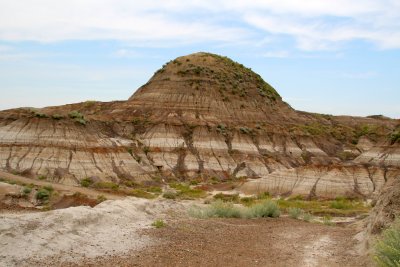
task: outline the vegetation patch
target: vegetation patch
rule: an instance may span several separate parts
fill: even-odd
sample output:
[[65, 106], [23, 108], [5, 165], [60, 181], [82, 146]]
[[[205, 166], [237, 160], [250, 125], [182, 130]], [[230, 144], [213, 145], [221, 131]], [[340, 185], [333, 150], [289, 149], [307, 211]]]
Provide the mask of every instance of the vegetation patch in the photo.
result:
[[381, 238], [377, 242], [374, 249], [374, 259], [376, 263], [380, 266], [384, 267], [391, 266], [396, 267], [400, 266], [400, 220], [398, 217], [392, 226], [383, 232]]
[[64, 116], [59, 114], [53, 114], [52, 117], [54, 120], [60, 120], [64, 118]]
[[171, 191], [169, 191], [165, 192], [162, 196], [164, 197], [162, 198], [171, 199], [175, 199], [177, 198], [177, 194], [176, 193]]
[[162, 228], [166, 226], [166, 224], [163, 220], [159, 219], [157, 220], [156, 220], [150, 225], [152, 226], [158, 229], [158, 228]]
[[131, 196], [138, 197], [138, 198], [153, 199], [157, 197], [159, 195], [157, 194], [151, 193], [146, 191], [142, 189], [135, 189], [127, 193]]
[[93, 184], [93, 180], [89, 178], [85, 178], [80, 181], [80, 185], [83, 187], [88, 187], [92, 185]]
[[191, 199], [202, 198], [206, 196], [207, 195], [205, 191], [201, 189], [197, 188], [191, 188], [190, 185], [181, 183], [173, 183], [169, 186], [177, 191], [176, 196], [177, 198], [184, 199]]
[[70, 118], [79, 123], [83, 125], [86, 125], [87, 121], [85, 119], [83, 114], [82, 114], [78, 111], [72, 111], [68, 114]]
[[292, 207], [288, 209], [288, 213], [290, 217], [294, 219], [298, 219], [303, 212], [303, 210], [299, 208], [293, 207]]
[[392, 133], [390, 137], [390, 141], [392, 145], [398, 142], [400, 142], [400, 129], [399, 131]]
[[119, 189], [119, 185], [112, 182], [98, 182], [93, 185], [93, 187], [94, 187], [98, 189], [108, 189], [117, 190]]
[[216, 200], [220, 200], [224, 202], [232, 202], [239, 203], [240, 199], [239, 195], [237, 194], [229, 194], [219, 193], [215, 195], [212, 197]]
[[358, 200], [353, 200], [339, 197], [334, 200], [312, 200], [290, 199], [279, 199], [277, 202], [281, 208], [289, 212], [289, 209], [293, 208], [297, 208], [302, 210], [313, 215], [319, 215], [323, 216], [327, 215], [332, 216], [351, 216], [355, 215], [368, 213], [371, 207], [367, 205], [362, 201]]
[[51, 195], [51, 191], [48, 190], [44, 188], [42, 188], [38, 190], [36, 194], [36, 199], [38, 200], [45, 201], [49, 200], [49, 199]]
[[236, 206], [230, 202], [224, 202], [221, 200], [217, 200], [208, 206], [204, 208], [200, 208], [195, 206], [189, 209], [189, 215], [196, 218], [253, 218], [257, 218], [270, 217], [275, 218], [280, 216], [280, 211], [278, 206], [276, 202], [270, 200], [266, 200], [248, 207], [242, 207]]
[[100, 203], [105, 201], [108, 199], [103, 195], [98, 195], [97, 198], [97, 203]]

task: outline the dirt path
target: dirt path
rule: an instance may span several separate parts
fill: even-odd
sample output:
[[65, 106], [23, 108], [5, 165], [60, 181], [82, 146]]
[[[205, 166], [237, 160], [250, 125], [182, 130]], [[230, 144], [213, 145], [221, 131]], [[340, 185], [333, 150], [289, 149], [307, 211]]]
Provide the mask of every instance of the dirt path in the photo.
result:
[[71, 186], [47, 181], [43, 181], [29, 178], [21, 176], [15, 175], [1, 171], [0, 172], [0, 178], [3, 178], [12, 181], [28, 184], [33, 184], [38, 186], [42, 186], [51, 185], [55, 190], [60, 191], [72, 192], [73, 193], [78, 192], [94, 198], [97, 198], [97, 196], [102, 195], [106, 197], [108, 199], [114, 200], [123, 198], [123, 196], [116, 195], [108, 193], [106, 193], [87, 188]]
[[151, 229], [144, 231], [147, 235], [161, 242], [144, 250], [121, 257], [108, 258], [95, 262], [86, 262], [81, 266], [239, 266], [322, 266], [326, 267], [337, 266], [368, 266], [370, 263], [368, 259], [359, 255], [355, 251], [356, 242], [353, 238], [357, 231], [351, 227], [327, 226], [321, 224], [304, 222], [287, 218], [277, 219], [254, 219], [250, 220], [236, 219], [222, 219], [200, 220], [191, 219], [170, 221], [167, 227], [160, 229]]

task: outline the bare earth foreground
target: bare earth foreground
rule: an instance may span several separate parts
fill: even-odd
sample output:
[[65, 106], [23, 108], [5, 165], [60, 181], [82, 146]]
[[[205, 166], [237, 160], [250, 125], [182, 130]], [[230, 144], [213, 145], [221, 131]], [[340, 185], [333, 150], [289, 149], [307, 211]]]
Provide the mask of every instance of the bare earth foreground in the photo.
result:
[[[268, 219], [211, 219], [205, 220], [188, 218], [186, 211], [192, 203], [167, 200], [146, 200], [134, 198], [126, 198], [121, 200], [112, 200], [104, 202], [94, 208], [86, 207], [76, 207], [46, 212], [13, 213], [12, 211], [0, 214], [0, 266], [184, 266], [368, 266], [368, 259], [356, 253], [357, 242], [354, 236], [358, 233], [355, 225], [337, 226], [328, 226], [316, 223], [309, 223], [288, 218]], [[151, 227], [151, 222], [162, 217], [167, 223], [166, 227], [158, 229]]]
[[309, 223], [287, 218], [277, 219], [237, 219], [187, 220], [170, 222], [169, 226], [161, 229], [149, 229], [144, 232], [159, 242], [152, 246], [130, 255], [122, 257], [114, 257], [86, 264], [91, 267], [101, 265], [108, 266], [368, 266], [368, 260], [358, 255], [355, 250], [356, 242], [353, 238], [356, 233], [352, 227], [328, 226], [320, 224]]

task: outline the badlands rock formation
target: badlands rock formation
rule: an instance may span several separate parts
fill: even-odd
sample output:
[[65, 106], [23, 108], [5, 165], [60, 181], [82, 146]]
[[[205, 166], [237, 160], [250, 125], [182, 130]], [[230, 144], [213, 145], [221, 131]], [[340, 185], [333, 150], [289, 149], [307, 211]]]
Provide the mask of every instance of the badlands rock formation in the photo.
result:
[[245, 177], [252, 179], [240, 188], [246, 192], [268, 191], [280, 194], [300, 194], [312, 197], [324, 196], [329, 197], [348, 194], [368, 197], [377, 193], [388, 178], [399, 175], [400, 162], [399, 121], [377, 116], [364, 118], [315, 114], [297, 111], [284, 102], [276, 91], [258, 75], [242, 65], [224, 57], [207, 53], [197, 53], [176, 59], [166, 64], [127, 101], [105, 103], [90, 101], [82, 103], [41, 109], [24, 108], [0, 112], [0, 169], [35, 177], [39, 177], [68, 184], [79, 184], [79, 180], [89, 177], [102, 181], [148, 183], [163, 180], [224, 180]]

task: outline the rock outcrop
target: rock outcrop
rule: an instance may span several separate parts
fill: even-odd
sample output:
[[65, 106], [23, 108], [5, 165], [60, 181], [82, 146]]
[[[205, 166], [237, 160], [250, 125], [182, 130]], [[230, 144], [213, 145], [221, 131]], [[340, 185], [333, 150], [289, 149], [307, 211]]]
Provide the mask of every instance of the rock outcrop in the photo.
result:
[[357, 194], [367, 197], [378, 193], [389, 173], [395, 173], [400, 167], [400, 148], [398, 140], [392, 137], [398, 133], [399, 121], [377, 116], [365, 118], [315, 114], [296, 111], [283, 101], [277, 92], [258, 75], [242, 65], [224, 57], [206, 53], [197, 53], [175, 59], [165, 65], [127, 101], [102, 103], [93, 101], [38, 110], [25, 108], [0, 112], [0, 168], [12, 172], [59, 181], [63, 183], [78, 184], [81, 179], [88, 177], [119, 183], [129, 182], [142, 183], [164, 180], [224, 180], [245, 177], [252, 179], [241, 187], [246, 191], [265, 190], [279, 194], [301, 194], [309, 196], [331, 196], [349, 194]]

